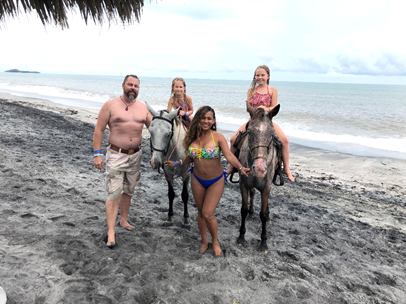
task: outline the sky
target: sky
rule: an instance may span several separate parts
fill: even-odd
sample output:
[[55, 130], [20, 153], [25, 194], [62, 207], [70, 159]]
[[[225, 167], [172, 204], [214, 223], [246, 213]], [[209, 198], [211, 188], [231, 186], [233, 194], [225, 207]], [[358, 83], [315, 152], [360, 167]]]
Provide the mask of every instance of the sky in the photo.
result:
[[115, 75], [120, 76], [132, 73], [142, 76], [154, 77], [245, 80], [251, 80], [257, 65], [266, 64], [271, 68], [271, 81], [334, 82], [345, 83], [398, 84], [406, 85], [406, 47], [405, 38], [406, 20], [404, 16], [406, 2], [402, 0], [305, 0], [157, 0], [145, 2], [139, 23], [124, 25], [118, 21], [111, 24], [96, 25], [90, 20], [87, 26], [77, 11], [69, 14], [69, 30], [51, 25], [43, 26], [37, 15], [21, 13], [17, 19], [7, 18], [0, 26], [0, 71], [16, 68], [22, 70], [32, 70], [44, 73], [98, 75]]

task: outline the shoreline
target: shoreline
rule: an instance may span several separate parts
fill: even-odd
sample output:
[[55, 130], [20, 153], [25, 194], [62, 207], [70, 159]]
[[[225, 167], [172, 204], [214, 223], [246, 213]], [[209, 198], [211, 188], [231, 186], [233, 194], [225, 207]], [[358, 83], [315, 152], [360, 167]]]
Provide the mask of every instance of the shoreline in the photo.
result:
[[[130, 232], [117, 226], [116, 235], [117, 247], [112, 250], [105, 247], [106, 233], [104, 175], [93, 167], [91, 142], [97, 113], [83, 109], [45, 104], [19, 98], [5, 98], [0, 96], [0, 155], [0, 238], [0, 286], [6, 291], [9, 304], [18, 303], [217, 303], [222, 304], [271, 303], [364, 303], [368, 302], [401, 303], [406, 297], [406, 274], [403, 269], [406, 262], [406, 195], [404, 174], [406, 166], [404, 161], [381, 158], [367, 158], [291, 145], [291, 168], [296, 180], [295, 184], [287, 181], [283, 187], [273, 187], [269, 201], [270, 218], [267, 224], [268, 254], [257, 252], [261, 230], [259, 194], [255, 199], [254, 213], [247, 223], [246, 246], [236, 244], [240, 224], [241, 196], [237, 184], [226, 183], [223, 195], [216, 210], [221, 247], [227, 254], [222, 258], [214, 258], [211, 248], [204, 254], [199, 253], [199, 233], [196, 221], [197, 212], [191, 190], [188, 205], [192, 229], [188, 230], [181, 227], [183, 207], [179, 200], [180, 182], [175, 182], [174, 225], [167, 228], [163, 224], [168, 212], [168, 192], [164, 177], [149, 166], [151, 154], [146, 129], [142, 143], [141, 179], [131, 203], [129, 221], [137, 228]], [[102, 148], [104, 154], [107, 142], [105, 133]]]
[[[337, 183], [347, 187], [354, 187], [355, 183], [359, 189], [363, 190], [367, 189], [376, 190], [390, 190], [393, 188], [402, 188], [406, 183], [406, 176], [402, 173], [406, 172], [406, 160], [386, 157], [368, 156], [362, 156], [314, 148], [298, 144], [290, 143], [290, 156], [291, 170], [295, 177], [316, 178], [314, 179], [328, 180], [332, 183]], [[76, 119], [95, 125], [99, 109], [92, 109], [74, 106], [68, 106], [47, 100], [16, 96], [8, 93], [4, 93], [0, 92], [0, 99], [4, 99], [8, 101], [40, 109], [54, 112], [70, 116]], [[226, 125], [226, 129], [219, 128], [219, 132], [223, 133], [228, 141], [233, 132], [228, 130]], [[142, 138], [149, 138], [149, 133], [148, 129], [144, 127]], [[385, 175], [385, 170], [390, 171]]]
[[[364, 157], [378, 157], [400, 159], [406, 160], [406, 153], [404, 152], [390, 150], [386, 150], [383, 143], [378, 147], [365, 146], [354, 142], [344, 142], [340, 143], [327, 139], [324, 141], [319, 141], [315, 138], [306, 138], [296, 137], [294, 133], [288, 135], [291, 144], [301, 145], [310, 148], [336, 152]], [[34, 93], [30, 95], [25, 94], [21, 95], [13, 91], [3, 90], [5, 91], [0, 91], [0, 95], [4, 94], [5, 99], [17, 97], [21, 96], [21, 98], [30, 99], [47, 102], [53, 102], [55, 106], [66, 108], [80, 108], [96, 112], [98, 111], [103, 103], [92, 101], [86, 101], [82, 100], [57, 97], [53, 97], [49, 99], [45, 96]], [[228, 123], [222, 121], [218, 121], [218, 129], [228, 138], [232, 136], [237, 129], [239, 128], [240, 124]], [[80, 105], [85, 103], [85, 107]], [[159, 107], [154, 109], [159, 110]]]

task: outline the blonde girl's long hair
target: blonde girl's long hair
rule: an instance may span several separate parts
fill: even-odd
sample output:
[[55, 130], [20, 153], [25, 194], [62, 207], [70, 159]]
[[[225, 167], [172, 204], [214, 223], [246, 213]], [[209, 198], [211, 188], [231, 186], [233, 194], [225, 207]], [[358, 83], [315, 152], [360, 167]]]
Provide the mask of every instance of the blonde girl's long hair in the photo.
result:
[[174, 109], [175, 103], [175, 97], [174, 87], [175, 81], [181, 81], [183, 84], [185, 89], [184, 91], [183, 98], [184, 102], [189, 110], [190, 106], [188, 98], [187, 100], [186, 89], [186, 84], [183, 78], [179, 77], [177, 77], [173, 79], [171, 89], [172, 106]]
[[[258, 69], [264, 69], [268, 75], [269, 76], [267, 80], [267, 85], [269, 85], [270, 74], [270, 70], [268, 66], [264, 65], [259, 65], [255, 70], [252, 82], [251, 83], [249, 91], [249, 97], [251, 98], [255, 92], [256, 84], [255, 76]], [[246, 101], [249, 102], [249, 100]]]
[[[200, 138], [202, 134], [201, 121], [206, 113], [210, 111], [213, 113], [213, 118], [216, 119], [214, 109], [209, 106], [201, 106], [197, 111], [192, 120], [189, 128], [186, 134], [183, 142], [183, 146], [187, 155], [188, 151], [188, 148], [192, 142], [196, 141], [195, 140]], [[216, 122], [212, 125], [211, 130], [217, 130], [216, 123]]]

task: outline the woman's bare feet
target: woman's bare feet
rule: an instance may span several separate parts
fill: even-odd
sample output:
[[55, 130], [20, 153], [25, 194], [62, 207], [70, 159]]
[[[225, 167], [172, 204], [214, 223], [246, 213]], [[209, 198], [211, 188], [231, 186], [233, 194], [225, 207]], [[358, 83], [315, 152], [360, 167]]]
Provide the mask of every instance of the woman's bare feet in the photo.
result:
[[221, 257], [222, 255], [222, 253], [219, 243], [218, 239], [217, 241], [213, 241], [212, 245], [214, 254], [217, 257]]
[[201, 253], [205, 253], [207, 251], [208, 247], [208, 243], [202, 243], [200, 247], [200, 251]]

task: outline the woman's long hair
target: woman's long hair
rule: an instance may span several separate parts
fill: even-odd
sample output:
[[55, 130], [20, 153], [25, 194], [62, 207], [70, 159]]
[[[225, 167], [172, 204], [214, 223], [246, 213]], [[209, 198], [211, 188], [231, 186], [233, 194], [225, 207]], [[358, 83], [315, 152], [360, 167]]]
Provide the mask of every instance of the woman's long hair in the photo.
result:
[[[196, 141], [195, 140], [200, 138], [202, 134], [201, 121], [206, 113], [210, 111], [213, 113], [213, 117], [215, 121], [215, 112], [214, 109], [209, 106], [201, 106], [197, 111], [194, 117], [191, 121], [191, 124], [188, 131], [187, 132], [183, 142], [183, 146], [186, 152], [187, 155], [188, 151], [188, 148], [192, 142]], [[214, 123], [211, 128], [211, 130], [217, 130], [216, 123], [217, 122], [214, 122]]]
[[184, 102], [189, 110], [190, 107], [190, 103], [187, 97], [186, 92], [186, 84], [184, 79], [180, 77], [177, 77], [173, 79], [171, 89], [172, 106], [174, 109], [175, 103], [175, 94], [174, 89], [175, 81], [180, 81], [183, 83], [185, 90], [184, 88], [183, 98]]

